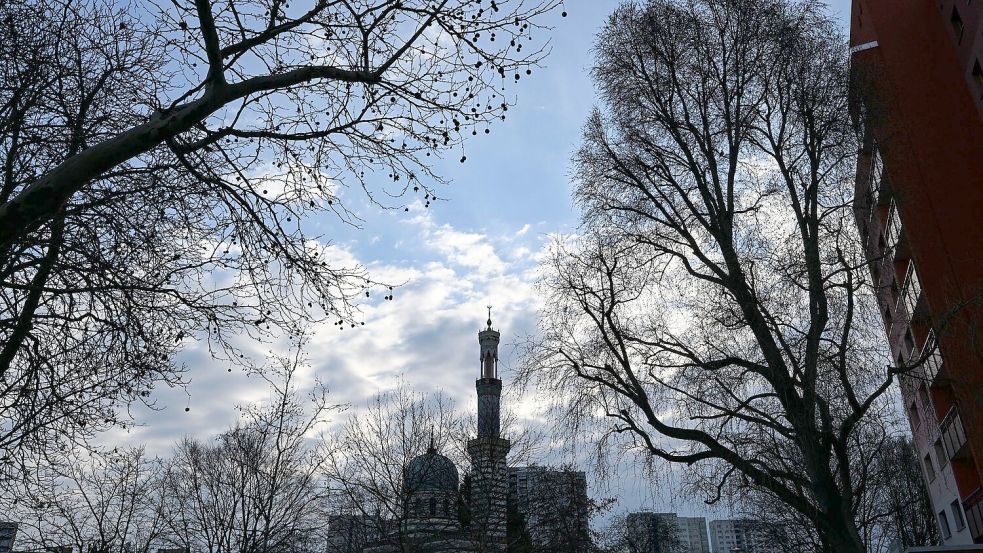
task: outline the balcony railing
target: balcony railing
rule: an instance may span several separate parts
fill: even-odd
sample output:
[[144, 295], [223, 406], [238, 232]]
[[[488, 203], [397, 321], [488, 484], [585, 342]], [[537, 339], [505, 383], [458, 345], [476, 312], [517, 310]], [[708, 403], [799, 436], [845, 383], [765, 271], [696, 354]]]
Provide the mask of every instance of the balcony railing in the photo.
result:
[[966, 443], [966, 436], [962, 420], [957, 408], [953, 406], [946, 415], [940, 425], [943, 444], [947, 455], [950, 460], [956, 457]]
[[887, 252], [893, 252], [899, 243], [901, 234], [901, 223], [895, 202], [891, 201], [888, 210], [888, 216], [885, 229], [885, 234], [886, 248]]
[[869, 176], [868, 181], [868, 188], [870, 196], [870, 205], [871, 213], [875, 213], [880, 194], [881, 184], [883, 168], [883, 164], [878, 146], [875, 141], [872, 147]]
[[923, 365], [923, 369], [926, 380], [930, 383], [934, 380], [941, 368], [943, 361], [941, 353], [936, 341], [934, 330], [930, 330], [921, 355], [928, 355]]
[[903, 306], [906, 314], [909, 320], [913, 320], [916, 315], [916, 308], [922, 292], [922, 288], [915, 269], [913, 262], [909, 262], [903, 286], [898, 302], [898, 310]]
[[878, 205], [881, 198], [881, 185], [883, 169], [883, 164], [879, 150], [875, 141], [872, 148], [869, 170], [867, 177], [867, 186], [864, 192], [866, 202], [867, 218], [864, 231], [868, 241], [872, 239], [871, 237], [876, 234], [876, 230], [880, 228], [880, 224], [874, 225], [872, 223], [878, 212]]

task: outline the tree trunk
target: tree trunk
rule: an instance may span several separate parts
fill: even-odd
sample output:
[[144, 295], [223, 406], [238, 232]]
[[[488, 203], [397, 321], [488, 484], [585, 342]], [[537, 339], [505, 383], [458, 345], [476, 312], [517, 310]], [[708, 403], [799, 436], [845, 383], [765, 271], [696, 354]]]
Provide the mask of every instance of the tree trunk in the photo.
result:
[[867, 553], [867, 549], [864, 544], [852, 516], [847, 513], [837, 512], [825, 515], [826, 520], [822, 523], [823, 531], [820, 537], [828, 550], [838, 553]]

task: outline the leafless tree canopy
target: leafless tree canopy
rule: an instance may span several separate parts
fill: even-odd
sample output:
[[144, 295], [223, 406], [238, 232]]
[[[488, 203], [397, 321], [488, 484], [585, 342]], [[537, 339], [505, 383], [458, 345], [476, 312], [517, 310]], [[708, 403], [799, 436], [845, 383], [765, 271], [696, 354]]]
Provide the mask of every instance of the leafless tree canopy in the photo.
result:
[[782, 0], [654, 0], [625, 4], [613, 14], [597, 40], [594, 74], [604, 106], [587, 121], [582, 148], [575, 156], [576, 200], [584, 215], [581, 235], [559, 243], [546, 267], [543, 339], [532, 347], [523, 374], [548, 397], [560, 397], [556, 414], [575, 430], [605, 414], [606, 445], [618, 444], [670, 462], [690, 464], [696, 485], [712, 503], [728, 492], [768, 494], [808, 521], [821, 545], [831, 552], [866, 551], [860, 523], [872, 482], [864, 470], [891, 426], [885, 393], [895, 377], [881, 346], [882, 333], [850, 210], [858, 140], [847, 116], [847, 43], [820, 6]]
[[324, 523], [328, 513], [328, 487], [323, 474], [328, 456], [323, 444], [316, 440], [318, 430], [340, 407], [329, 403], [324, 389], [318, 385], [305, 397], [296, 386], [299, 359], [279, 359], [275, 376], [270, 377], [271, 401], [259, 406], [244, 407], [242, 421], [210, 442], [188, 437], [176, 444], [173, 455], [165, 461], [160, 486], [163, 494], [158, 516], [162, 519], [162, 542], [193, 551], [227, 551], [241, 553], [276, 551], [318, 552], [326, 539]]
[[267, 377], [271, 395], [270, 401], [243, 408], [239, 422], [222, 434], [207, 439], [187, 437], [176, 443], [171, 456], [148, 460], [142, 448], [89, 455], [84, 453], [45, 472], [44, 486], [23, 486], [17, 501], [2, 504], [9, 518], [20, 521], [23, 529], [17, 545], [57, 548], [71, 545], [75, 551], [94, 553], [149, 553], [160, 549], [249, 553], [280, 551], [323, 551], [328, 499], [323, 471], [326, 454], [316, 432], [340, 408], [327, 402], [324, 390], [317, 385], [306, 395], [296, 387], [298, 359], [277, 359]]
[[45, 548], [72, 546], [75, 550], [105, 553], [120, 551], [127, 547], [135, 553], [149, 553], [159, 538], [162, 526], [157, 510], [161, 496], [158, 486], [159, 468], [156, 462], [145, 455], [143, 447], [104, 453], [96, 456], [78, 457], [59, 467], [56, 472], [46, 474], [42, 488], [26, 488], [16, 504], [8, 505], [8, 516], [21, 515], [22, 536], [27, 537], [18, 541], [19, 546], [29, 545]]
[[907, 437], [888, 440], [884, 443], [882, 453], [871, 468], [875, 474], [874, 485], [878, 496], [876, 506], [872, 506], [871, 518], [878, 517], [879, 539], [889, 543], [896, 540], [902, 547], [941, 544], [941, 538], [920, 466], [920, 462], [913, 441]]
[[397, 547], [403, 546], [405, 539], [404, 532], [405, 498], [417, 491], [404, 486], [404, 472], [414, 458], [423, 455], [432, 444], [437, 452], [453, 460], [460, 471], [465, 467], [466, 458], [464, 444], [466, 440], [463, 422], [450, 400], [441, 394], [429, 395], [414, 391], [404, 381], [393, 390], [377, 394], [360, 414], [350, 417], [329, 439], [330, 445], [325, 474], [332, 489], [332, 515], [355, 519], [364, 540], [387, 543]]
[[379, 205], [396, 210], [417, 197], [426, 205], [438, 199], [430, 160], [446, 151], [464, 160], [461, 136], [485, 132], [511, 105], [507, 85], [528, 74], [543, 54], [544, 42], [534, 38], [540, 16], [559, 0], [282, 0], [137, 2], [106, 0], [40, 2], [13, 0], [0, 5], [0, 346], [0, 456], [11, 462], [29, 453], [77, 446], [92, 430], [117, 423], [117, 407], [147, 396], [154, 385], [180, 379], [172, 355], [189, 338], [207, 340], [214, 355], [247, 364], [251, 361], [232, 345], [230, 337], [294, 333], [303, 321], [332, 320], [343, 327], [361, 323], [351, 301], [369, 293], [374, 284], [359, 266], [345, 266], [327, 238], [310, 234], [303, 222], [318, 214], [356, 227], [360, 220], [343, 202], [362, 192]]

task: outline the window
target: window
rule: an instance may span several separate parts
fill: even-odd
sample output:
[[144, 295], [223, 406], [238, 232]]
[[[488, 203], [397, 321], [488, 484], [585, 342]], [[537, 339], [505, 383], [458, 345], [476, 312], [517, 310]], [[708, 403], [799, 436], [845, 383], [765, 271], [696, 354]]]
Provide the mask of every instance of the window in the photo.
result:
[[912, 424], [915, 429], [919, 428], [921, 424], [921, 418], [919, 415], [917, 404], [914, 402], [912, 402], [909, 407], [909, 418]]
[[449, 515], [450, 513], [449, 505], [449, 501], [446, 497], [443, 500], [443, 514], [445, 515]]
[[952, 26], [957, 39], [957, 43], [961, 43], [962, 38], [964, 29], [964, 25], [960, 15], [957, 8], [954, 5], [950, 17], [950, 22]]
[[966, 526], [961, 507], [958, 500], [953, 500], [950, 505], [950, 509], [952, 513], [955, 526], [957, 532], [962, 531]]
[[429, 511], [431, 516], [435, 516], [436, 515], [436, 511], [437, 501], [436, 497], [431, 496], [429, 499]]
[[939, 522], [944, 538], [948, 539], [952, 537], [952, 533], [949, 524], [947, 516], [944, 510], [938, 513], [939, 518]]
[[936, 475], [934, 467], [932, 463], [930, 455], [926, 454], [923, 460], [924, 465], [927, 477], [929, 482], [934, 481]]
[[948, 461], [947, 456], [944, 449], [941, 438], [935, 441], [933, 447], [936, 457], [939, 461], [940, 466], [944, 466]]

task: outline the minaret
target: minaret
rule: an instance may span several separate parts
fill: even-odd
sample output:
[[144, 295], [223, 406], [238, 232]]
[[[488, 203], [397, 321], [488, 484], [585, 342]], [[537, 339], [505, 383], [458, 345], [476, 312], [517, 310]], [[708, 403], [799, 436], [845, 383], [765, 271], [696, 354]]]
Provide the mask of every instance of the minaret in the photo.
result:
[[472, 529], [481, 552], [504, 552], [506, 547], [506, 521], [507, 475], [506, 458], [511, 442], [500, 437], [500, 400], [502, 384], [497, 371], [500, 333], [491, 327], [491, 307], [489, 306], [487, 327], [478, 333], [480, 352], [480, 375], [476, 382], [478, 402], [478, 436], [468, 442], [468, 452], [471, 458], [473, 467], [471, 499]]

